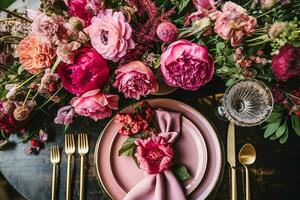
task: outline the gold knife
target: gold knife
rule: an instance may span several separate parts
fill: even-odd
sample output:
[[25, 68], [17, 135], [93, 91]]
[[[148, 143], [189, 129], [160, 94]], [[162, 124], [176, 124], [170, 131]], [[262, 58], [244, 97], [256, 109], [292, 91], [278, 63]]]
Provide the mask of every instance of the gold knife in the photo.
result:
[[233, 122], [230, 122], [229, 125], [228, 129], [227, 144], [227, 160], [230, 166], [231, 170], [231, 199], [233, 200], [237, 200], [237, 192], [236, 173], [236, 162], [235, 143], [235, 126]]

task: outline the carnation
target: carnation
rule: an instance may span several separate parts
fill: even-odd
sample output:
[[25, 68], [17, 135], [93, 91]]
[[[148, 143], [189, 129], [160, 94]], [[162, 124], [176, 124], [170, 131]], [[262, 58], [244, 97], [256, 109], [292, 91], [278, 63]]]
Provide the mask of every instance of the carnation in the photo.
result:
[[92, 18], [91, 24], [88, 28], [88, 32], [90, 37], [92, 46], [106, 59], [111, 60], [116, 62], [120, 60], [124, 56], [125, 56], [128, 49], [133, 49], [135, 46], [135, 44], [131, 37], [132, 37], [132, 29], [128, 23], [125, 20], [124, 14], [121, 12], [114, 12], [110, 9], [99, 12], [98, 16]]
[[126, 98], [134, 98], [138, 100], [139, 100], [141, 96], [146, 96], [151, 92], [157, 92], [158, 90], [158, 85], [153, 73], [149, 67], [148, 67], [143, 63], [139, 61], [133, 61], [131, 62], [126, 64], [119, 68], [115, 71], [116, 77], [116, 79], [113, 85], [117, 88], [124, 94]]
[[208, 53], [208, 50], [206, 46], [190, 42], [187, 40], [180, 40], [173, 43], [162, 53], [161, 58], [161, 70], [165, 81], [168, 85], [176, 87], [180, 87], [186, 90], [196, 90], [202, 86], [206, 83], [211, 80], [214, 72], [214, 62], [212, 58]]
[[20, 62], [26, 71], [27, 71], [32, 74], [35, 74], [40, 72], [46, 68], [50, 67], [53, 63], [55, 58], [55, 50], [50, 45], [42, 43], [34, 36], [30, 35], [26, 37], [19, 43], [17, 50], [19, 57]]
[[299, 47], [295, 47], [291, 45], [288, 44], [283, 47], [279, 49], [279, 53], [277, 55], [273, 56], [272, 63], [272, 70], [277, 79], [282, 81], [286, 81], [291, 78], [293, 77], [300, 76], [300, 49]]

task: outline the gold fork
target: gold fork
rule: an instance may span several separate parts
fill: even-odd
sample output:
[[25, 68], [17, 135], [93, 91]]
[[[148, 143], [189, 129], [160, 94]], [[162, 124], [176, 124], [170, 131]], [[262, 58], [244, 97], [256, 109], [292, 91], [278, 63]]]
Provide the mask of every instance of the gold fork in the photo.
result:
[[50, 152], [50, 159], [53, 165], [52, 182], [52, 198], [51, 198], [52, 200], [56, 199], [56, 166], [59, 164], [60, 160], [60, 155], [59, 148], [56, 144], [55, 146], [52, 146]]
[[72, 134], [66, 134], [65, 137], [65, 151], [68, 156], [67, 171], [67, 175], [66, 192], [66, 200], [71, 200], [71, 188], [70, 183], [71, 165], [71, 158], [73, 153], [74, 155], [75, 151], [75, 146], [74, 135]]
[[80, 178], [80, 200], [83, 200], [84, 198], [84, 167], [85, 155], [88, 153], [89, 149], [88, 139], [87, 134], [79, 134], [78, 137], [78, 153], [80, 154], [81, 158]]

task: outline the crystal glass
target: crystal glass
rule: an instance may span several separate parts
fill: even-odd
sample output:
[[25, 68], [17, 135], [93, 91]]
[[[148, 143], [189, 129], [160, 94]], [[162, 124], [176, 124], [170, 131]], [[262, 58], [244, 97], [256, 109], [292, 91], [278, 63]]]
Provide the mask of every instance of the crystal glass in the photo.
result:
[[268, 118], [272, 111], [273, 107], [273, 97], [271, 92], [269, 88], [261, 81], [253, 79], [245, 79], [236, 82], [230, 87], [226, 90], [223, 98], [224, 109], [226, 117], [231, 121], [233, 121], [236, 125], [241, 126], [253, 126], [258, 125], [264, 122]]

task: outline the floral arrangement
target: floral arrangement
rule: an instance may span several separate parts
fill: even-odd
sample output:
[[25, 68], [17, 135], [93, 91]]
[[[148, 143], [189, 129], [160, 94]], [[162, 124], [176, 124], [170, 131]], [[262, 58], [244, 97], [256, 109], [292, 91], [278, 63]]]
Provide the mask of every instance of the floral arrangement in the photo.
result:
[[[221, 77], [228, 87], [239, 79], [254, 78], [264, 81], [272, 89], [276, 105], [274, 111], [267, 122], [264, 136], [273, 140], [278, 139], [282, 143], [287, 141], [289, 133], [300, 135], [300, 89], [299, 85], [300, 69], [300, 29], [299, 25], [300, 5], [297, 0], [253, 0], [249, 1], [179, 0], [54, 0], [48, 1], [42, 0], [40, 10], [27, 10], [26, 14], [0, 8], [9, 14], [0, 23], [0, 128], [2, 135], [1, 146], [6, 143], [10, 134], [19, 133], [25, 141], [31, 140], [28, 150], [37, 150], [47, 139], [39, 135], [41, 131], [45, 133], [43, 124], [49, 124], [49, 120], [67, 126], [73, 122], [74, 117], [79, 116], [89, 117], [96, 121], [111, 116], [113, 110], [118, 110], [119, 95], [137, 100], [148, 95], [159, 91], [158, 77], [163, 77], [165, 84], [185, 90], [196, 90], [211, 80], [213, 75]], [[44, 114], [45, 121], [37, 127], [30, 121]], [[55, 111], [56, 116], [46, 120], [46, 115]], [[129, 134], [131, 130], [124, 130], [123, 134]]]

